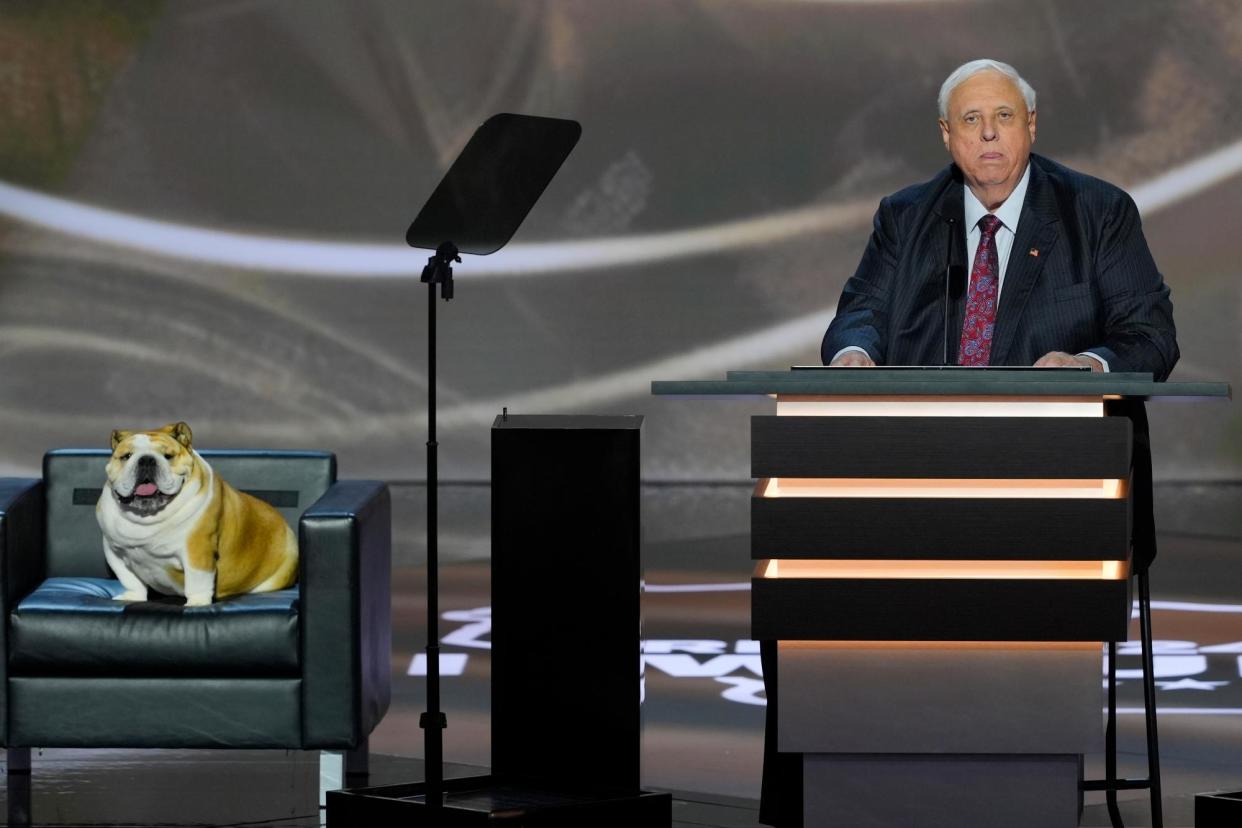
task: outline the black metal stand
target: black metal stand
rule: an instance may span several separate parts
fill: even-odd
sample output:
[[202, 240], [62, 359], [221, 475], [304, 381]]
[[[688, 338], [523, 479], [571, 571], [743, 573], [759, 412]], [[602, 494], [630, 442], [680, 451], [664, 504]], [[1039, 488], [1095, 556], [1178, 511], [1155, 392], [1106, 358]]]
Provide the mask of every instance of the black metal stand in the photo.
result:
[[[436, 288], [444, 300], [453, 298], [452, 263], [461, 261], [458, 252], [487, 256], [507, 244], [576, 143], [582, 129], [575, 121], [500, 113], [479, 127], [405, 234], [410, 246], [435, 249], [420, 279], [428, 285], [428, 360], [427, 523], [428, 587], [427, 708], [419, 720], [425, 735], [425, 782], [327, 792], [326, 818], [329, 826], [408, 824], [442, 826], [487, 826], [499, 821], [522, 826], [592, 826], [603, 828], [670, 825], [671, 795], [637, 790], [637, 737], [632, 761], [635, 784], [624, 785], [608, 770], [613, 766], [599, 762], [600, 781], [584, 785], [570, 773], [555, 774], [545, 783], [531, 780], [525, 766], [502, 774], [445, 781], [443, 767], [443, 732], [448, 723], [440, 705], [438, 573], [438, 445], [436, 437]], [[582, 758], [569, 751], [562, 757], [568, 767], [585, 765]], [[633, 666], [632, 653], [622, 653], [626, 666]]]
[[347, 826], [413, 825], [440, 828], [488, 828], [499, 823], [530, 828], [667, 828], [671, 823], [671, 794], [643, 791], [627, 794], [606, 790], [599, 791], [535, 786], [491, 776], [447, 780], [444, 784], [444, 807], [434, 810], [428, 806], [426, 784], [413, 783], [327, 792], [327, 824]]
[[427, 644], [425, 648], [427, 669], [427, 711], [421, 714], [419, 725], [424, 730], [426, 773], [425, 780], [427, 809], [439, 812], [443, 801], [443, 732], [447, 725], [447, 718], [441, 710], [438, 617], [438, 443], [436, 437], [436, 292], [438, 284], [441, 296], [446, 302], [453, 297], [452, 263], [461, 261], [457, 248], [451, 241], [441, 243], [422, 272], [421, 282], [428, 284], [428, 439], [426, 444], [427, 480], [426, 530], [428, 595], [427, 602]]
[[1116, 642], [1109, 642], [1109, 666], [1108, 711], [1106, 727], [1105, 779], [1083, 781], [1083, 791], [1105, 791], [1108, 811], [1113, 828], [1124, 828], [1117, 803], [1117, 791], [1149, 789], [1150, 795], [1152, 827], [1159, 828], [1163, 827], [1152, 637], [1149, 577], [1147, 567], [1142, 567], [1136, 574], [1139, 593], [1139, 612], [1143, 670], [1144, 705], [1147, 747], [1148, 777], [1144, 779], [1117, 779], [1116, 688]]

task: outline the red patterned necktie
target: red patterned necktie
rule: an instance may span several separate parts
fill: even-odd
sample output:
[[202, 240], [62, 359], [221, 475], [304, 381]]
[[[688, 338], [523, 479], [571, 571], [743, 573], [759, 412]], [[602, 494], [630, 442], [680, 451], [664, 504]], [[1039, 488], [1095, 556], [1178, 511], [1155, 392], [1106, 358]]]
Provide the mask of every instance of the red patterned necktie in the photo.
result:
[[999, 265], [994, 233], [1003, 224], [996, 216], [989, 214], [980, 219], [981, 233], [973, 264], [959, 349], [958, 364], [966, 366], [988, 366], [996, 313], [999, 275]]

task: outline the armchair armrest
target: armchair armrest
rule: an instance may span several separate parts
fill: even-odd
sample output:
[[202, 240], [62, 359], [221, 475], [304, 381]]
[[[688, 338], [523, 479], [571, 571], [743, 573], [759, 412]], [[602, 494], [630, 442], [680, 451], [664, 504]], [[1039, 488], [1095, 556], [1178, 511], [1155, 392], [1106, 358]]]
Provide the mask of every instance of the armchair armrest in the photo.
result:
[[[0, 710], [8, 710], [7, 686], [8, 682], [8, 615], [15, 605], [44, 579], [45, 566], [43, 483], [40, 479], [0, 478]], [[0, 716], [0, 744], [8, 745], [7, 716]]]
[[38, 479], [16, 478], [0, 478], [0, 577], [2, 584], [0, 591], [0, 606], [6, 614], [22, 598], [43, 580], [45, 573], [44, 512], [43, 483]]
[[305, 749], [339, 749], [356, 747], [382, 719], [390, 702], [391, 626], [391, 547], [392, 529], [390, 496], [386, 484], [376, 481], [338, 481], [302, 515], [299, 526], [303, 735]]

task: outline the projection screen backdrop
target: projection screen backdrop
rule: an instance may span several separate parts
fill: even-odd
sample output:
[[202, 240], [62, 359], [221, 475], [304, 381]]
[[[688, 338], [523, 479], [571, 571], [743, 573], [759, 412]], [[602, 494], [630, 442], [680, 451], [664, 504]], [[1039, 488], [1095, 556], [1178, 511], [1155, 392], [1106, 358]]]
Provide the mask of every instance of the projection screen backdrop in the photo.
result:
[[[581, 143], [507, 251], [459, 264], [456, 300], [440, 309], [441, 472], [448, 479], [486, 479], [489, 423], [504, 405], [516, 413], [646, 413], [645, 475], [658, 480], [736, 480], [748, 478], [746, 416], [755, 404], [653, 400], [648, 382], [818, 361], [818, 340], [861, 253], [879, 197], [932, 175], [948, 161], [935, 125], [935, 91], [950, 69], [972, 57], [991, 56], [1017, 65], [1040, 93], [1037, 151], [1125, 187], [1139, 203], [1150, 245], [1171, 287], [1183, 356], [1173, 378], [1242, 381], [1241, 234], [1236, 229], [1242, 166], [1242, 22], [1235, 2], [1008, 0], [832, 2], [825, 0], [436, 0], [168, 2], [63, 0], [0, 5], [0, 474], [31, 474], [49, 446], [103, 446], [111, 429], [189, 420], [204, 447], [323, 447], [339, 453], [345, 475], [421, 478], [426, 402], [425, 289], [416, 281], [427, 254], [404, 247], [404, 229], [477, 124], [503, 110], [572, 118], [584, 125]], [[1242, 470], [1242, 412], [1235, 404], [1154, 406], [1159, 476], [1193, 481], [1237, 477]]]

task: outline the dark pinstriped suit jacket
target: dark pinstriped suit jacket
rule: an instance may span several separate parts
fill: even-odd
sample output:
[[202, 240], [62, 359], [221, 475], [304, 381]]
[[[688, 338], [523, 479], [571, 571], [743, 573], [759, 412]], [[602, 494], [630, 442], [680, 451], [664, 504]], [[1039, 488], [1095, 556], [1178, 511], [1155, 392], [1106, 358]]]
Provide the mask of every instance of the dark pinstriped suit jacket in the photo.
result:
[[[1031, 174], [1002, 289], [990, 359], [990, 365], [1030, 365], [1049, 351], [1076, 353], [1091, 350], [1108, 361], [1111, 372], [1151, 372], [1158, 381], [1167, 378], [1179, 356], [1168, 289], [1151, 258], [1134, 201], [1119, 188], [1036, 155], [1030, 155]], [[944, 342], [944, 276], [950, 231], [956, 235], [952, 247], [954, 264], [965, 268], [964, 213], [961, 172], [952, 164], [929, 182], [904, 189], [882, 200], [874, 220], [874, 230], [857, 271], [846, 284], [835, 316], [826, 333], [820, 350], [825, 364], [845, 346], [862, 346], [879, 365], [942, 365]], [[951, 313], [949, 362], [955, 364], [965, 298], [959, 296]]]

